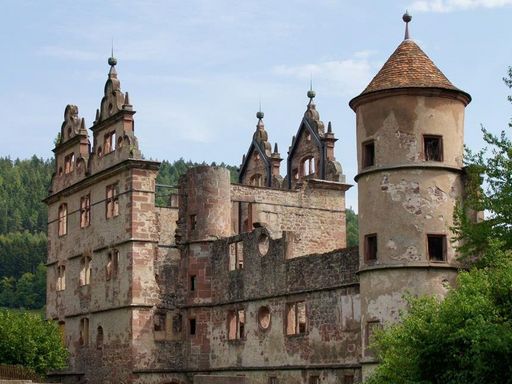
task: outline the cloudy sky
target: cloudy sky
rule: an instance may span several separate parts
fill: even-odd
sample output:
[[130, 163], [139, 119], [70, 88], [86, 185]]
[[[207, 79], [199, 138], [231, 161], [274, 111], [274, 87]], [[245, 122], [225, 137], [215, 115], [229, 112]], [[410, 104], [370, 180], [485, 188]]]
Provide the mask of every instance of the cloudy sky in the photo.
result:
[[[512, 13], [512, 0], [358, 0], [280, 0], [26, 1], [0, 0], [0, 45], [2, 49], [0, 72], [1, 156], [26, 158], [33, 154], [50, 158], [53, 140], [60, 128], [66, 104], [76, 104], [89, 127], [101, 100], [108, 69], [107, 61], [113, 38], [122, 90], [127, 91], [136, 111], [136, 133], [146, 158], [173, 160], [181, 158], [238, 165], [249, 144], [256, 122], [255, 114], [261, 104], [270, 141], [277, 142], [283, 158], [299, 124], [307, 102], [306, 94], [312, 76], [318, 109], [324, 122], [331, 121], [338, 140], [336, 154], [350, 182], [355, 174], [355, 118], [347, 102], [362, 91], [403, 38], [404, 26], [401, 17], [406, 8], [412, 14], [411, 35], [452, 82], [474, 96], [466, 115], [466, 143], [474, 149], [482, 147], [480, 124], [494, 132], [506, 129], [512, 110], [506, 98], [509, 92], [501, 80], [512, 61], [512, 47], [509, 30]], [[348, 197], [348, 205], [357, 206], [354, 187]]]

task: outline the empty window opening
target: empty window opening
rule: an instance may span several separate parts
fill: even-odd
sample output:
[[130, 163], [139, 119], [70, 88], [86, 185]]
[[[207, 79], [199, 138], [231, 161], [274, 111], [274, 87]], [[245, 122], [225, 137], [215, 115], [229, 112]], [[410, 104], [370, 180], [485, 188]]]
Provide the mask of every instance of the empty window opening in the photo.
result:
[[363, 168], [368, 167], [375, 165], [375, 144], [373, 140], [363, 143]]
[[96, 339], [96, 343], [97, 349], [102, 349], [104, 341], [104, 337], [103, 328], [100, 326], [98, 326], [97, 331]]
[[190, 228], [191, 230], [195, 230], [197, 225], [197, 215], [195, 214], [191, 215], [190, 214], [189, 220], [190, 224]]
[[99, 146], [97, 152], [99, 158], [101, 158], [103, 155], [103, 151], [101, 146]]
[[314, 175], [315, 173], [315, 160], [313, 157], [309, 157], [305, 159], [304, 159], [302, 163], [302, 174], [305, 176]]
[[365, 235], [365, 244], [364, 242], [365, 248], [364, 250], [365, 254], [365, 258], [367, 262], [373, 262], [377, 260], [377, 235], [375, 234]]
[[354, 384], [354, 375], [344, 375], [344, 379], [343, 383], [346, 384]]
[[90, 224], [90, 213], [91, 209], [90, 200], [90, 194], [89, 194], [82, 197], [81, 196], [80, 207], [80, 227], [83, 228], [88, 227]]
[[84, 346], [90, 345], [89, 344], [89, 319], [87, 318], [82, 318], [81, 320], [80, 318], [79, 338], [79, 345]]
[[310, 132], [306, 132], [305, 135], [306, 139], [308, 142], [311, 141], [311, 134]]
[[238, 340], [244, 338], [245, 330], [245, 312], [243, 309], [228, 312], [228, 340]]
[[191, 318], [190, 320], [189, 318], [189, 334], [192, 336], [196, 335], [196, 330], [197, 332], [196, 325], [196, 320], [195, 318]]
[[57, 291], [61, 291], [65, 290], [65, 266], [63, 265], [61, 265], [57, 267], [57, 278], [56, 289]]
[[73, 170], [74, 169], [75, 157], [74, 153], [69, 153], [71, 154], [66, 155], [64, 159], [64, 173], [67, 174], [71, 173]]
[[58, 234], [59, 236], [63, 236], [67, 234], [67, 203], [66, 205], [65, 203], [60, 205], [58, 212]]
[[165, 332], [166, 328], [166, 314], [162, 312], [156, 312], [154, 316], [153, 326], [155, 334], [157, 332]]
[[115, 132], [110, 132], [104, 135], [104, 153], [105, 155], [114, 151], [115, 150], [116, 142], [116, 136]]
[[424, 135], [424, 145], [425, 161], [443, 161], [443, 155], [442, 136], [434, 136]]
[[119, 198], [118, 200], [119, 190], [118, 183], [114, 183], [106, 187], [106, 219], [111, 218], [119, 215]]
[[259, 327], [263, 330], [268, 330], [270, 326], [271, 316], [269, 307], [265, 306], [259, 308], [258, 313], [258, 323]]
[[316, 375], [312, 375], [314, 376], [310, 376], [308, 382], [310, 384], [320, 384], [320, 376]]
[[428, 248], [428, 252], [429, 260], [434, 261], [446, 261], [446, 235], [435, 235], [429, 234], [427, 236]]
[[230, 243], [229, 246], [229, 270], [231, 271], [244, 268], [243, 246], [243, 242], [239, 240], [239, 242]]
[[190, 278], [190, 291], [192, 291], [192, 292], [196, 290], [196, 275], [191, 275]]
[[250, 185], [255, 186], [264, 186], [263, 182], [264, 180], [262, 175], [260, 174], [254, 174], [250, 179]]
[[109, 252], [107, 256], [106, 273], [106, 280], [110, 280], [112, 278], [116, 277], [118, 273], [119, 255], [119, 251], [116, 249], [114, 249]]
[[296, 168], [292, 170], [292, 176], [293, 180], [299, 180], [299, 173], [298, 168], [297, 170]]
[[89, 285], [91, 280], [91, 257], [89, 256], [82, 256], [80, 263], [80, 278], [79, 280], [80, 286]]
[[301, 302], [291, 303], [287, 305], [287, 312], [286, 316], [287, 322], [286, 331], [287, 335], [291, 335], [306, 334], [306, 309], [305, 302]]

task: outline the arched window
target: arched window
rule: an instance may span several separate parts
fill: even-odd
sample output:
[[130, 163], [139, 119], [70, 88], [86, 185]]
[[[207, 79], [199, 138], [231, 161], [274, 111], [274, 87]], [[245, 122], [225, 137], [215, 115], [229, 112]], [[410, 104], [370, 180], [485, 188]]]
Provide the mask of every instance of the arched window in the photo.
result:
[[106, 279], [109, 280], [114, 277], [116, 277], [118, 272], [119, 252], [117, 249], [114, 249], [108, 253], [108, 256], [106, 268]]
[[57, 291], [61, 291], [65, 289], [65, 266], [63, 265], [61, 265], [57, 267], [57, 276], [56, 289]]
[[63, 236], [67, 234], [67, 204], [64, 203], [59, 206], [58, 215], [58, 234], [59, 236]]
[[250, 179], [250, 185], [257, 186], [263, 186], [263, 176], [260, 174], [254, 174]]
[[91, 280], [91, 257], [86, 255], [85, 255], [81, 257], [80, 274], [80, 286], [87, 285], [89, 285]]

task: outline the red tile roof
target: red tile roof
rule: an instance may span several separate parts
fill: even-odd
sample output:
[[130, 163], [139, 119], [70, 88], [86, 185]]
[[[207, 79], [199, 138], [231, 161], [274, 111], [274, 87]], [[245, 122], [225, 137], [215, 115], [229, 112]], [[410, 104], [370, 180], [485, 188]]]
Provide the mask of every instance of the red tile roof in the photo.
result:
[[415, 87], [428, 88], [440, 88], [454, 90], [458, 90], [435, 65], [432, 61], [413, 40], [404, 40], [397, 48], [389, 58], [381, 69], [366, 88], [361, 94], [362, 95], [381, 90], [390, 89]]

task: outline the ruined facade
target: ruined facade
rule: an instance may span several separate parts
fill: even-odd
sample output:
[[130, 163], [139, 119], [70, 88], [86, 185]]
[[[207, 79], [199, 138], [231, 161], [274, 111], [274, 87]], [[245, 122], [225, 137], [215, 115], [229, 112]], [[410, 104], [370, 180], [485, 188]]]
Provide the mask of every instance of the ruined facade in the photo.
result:
[[403, 293], [444, 295], [457, 273], [454, 246], [449, 240], [455, 202], [465, 196], [462, 162], [464, 108], [471, 96], [453, 86], [413, 41], [406, 37], [374, 79], [350, 104], [357, 117], [357, 127], [360, 248], [346, 248], [345, 192], [349, 187], [334, 154], [335, 138], [331, 124], [324, 125], [314, 104], [315, 93], [310, 89], [306, 110], [287, 153], [285, 177], [280, 176], [281, 156], [276, 145], [272, 147], [260, 111], [254, 135], [240, 167], [238, 183], [231, 183], [229, 172], [224, 168], [203, 166], [190, 169], [170, 191], [167, 207], [154, 205], [158, 162], [143, 160], [134, 131], [134, 110], [117, 77], [115, 58], [109, 58], [110, 69], [103, 96], [92, 127], [92, 143], [76, 106], [68, 105], [55, 151], [56, 169], [49, 195], [47, 317], [58, 322], [71, 356], [68, 370], [53, 375], [68, 383], [224, 383], [285, 384], [360, 383], [377, 362], [367, 345], [375, 328], [397, 320]]

